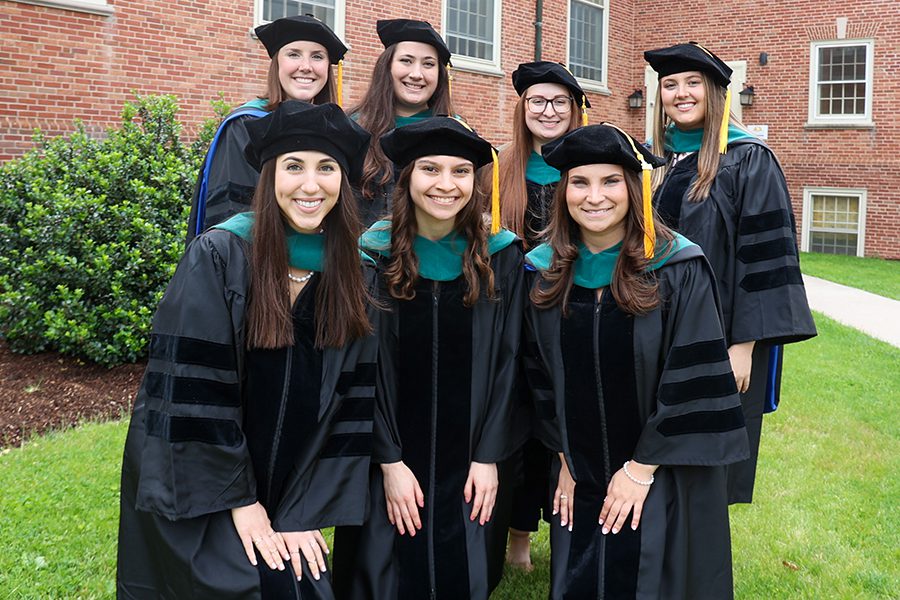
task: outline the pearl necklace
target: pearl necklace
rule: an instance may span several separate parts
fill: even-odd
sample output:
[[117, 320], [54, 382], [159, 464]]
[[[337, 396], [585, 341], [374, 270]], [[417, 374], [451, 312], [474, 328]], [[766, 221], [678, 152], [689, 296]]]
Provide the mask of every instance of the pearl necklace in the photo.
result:
[[297, 276], [290, 272], [288, 272], [288, 276], [289, 280], [293, 282], [298, 284], [302, 284], [306, 282], [311, 278], [314, 273], [312, 270], [303, 276]]

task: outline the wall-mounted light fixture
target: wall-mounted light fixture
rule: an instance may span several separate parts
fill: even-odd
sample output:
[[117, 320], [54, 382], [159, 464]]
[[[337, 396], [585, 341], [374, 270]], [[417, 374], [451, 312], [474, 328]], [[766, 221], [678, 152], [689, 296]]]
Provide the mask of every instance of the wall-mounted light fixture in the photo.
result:
[[628, 96], [628, 105], [630, 109], [638, 109], [642, 107], [644, 98], [642, 90], [636, 89], [632, 94]]
[[768, 60], [768, 53], [766, 52], [761, 52], [759, 56], [759, 63], [761, 66], [765, 66], [767, 64]]
[[746, 107], [752, 106], [755, 94], [754, 87], [752, 86], [745, 86], [739, 94], [741, 106]]

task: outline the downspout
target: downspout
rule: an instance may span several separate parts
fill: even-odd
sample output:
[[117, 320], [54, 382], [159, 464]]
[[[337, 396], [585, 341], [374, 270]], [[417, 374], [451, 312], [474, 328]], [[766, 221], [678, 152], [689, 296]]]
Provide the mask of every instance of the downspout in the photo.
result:
[[542, 29], [543, 25], [542, 21], [543, 5], [543, 0], [536, 0], [535, 11], [535, 19], [534, 23], [535, 31], [535, 38], [534, 61], [541, 61], [542, 51]]

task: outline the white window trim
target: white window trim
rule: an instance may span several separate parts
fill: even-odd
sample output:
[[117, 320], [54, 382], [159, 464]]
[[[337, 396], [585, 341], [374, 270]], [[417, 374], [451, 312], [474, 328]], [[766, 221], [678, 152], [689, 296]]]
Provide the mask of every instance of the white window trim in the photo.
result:
[[[579, 84], [585, 91], [595, 92], [606, 95], [612, 95], [608, 87], [608, 70], [609, 48], [608, 42], [609, 38], [609, 30], [610, 8], [611, 0], [601, 0], [605, 3], [602, 7], [603, 11], [603, 23], [602, 27], [603, 31], [603, 56], [601, 70], [604, 78], [600, 81], [576, 77]], [[571, 10], [572, 2], [577, 0], [567, 0], [566, 11], [565, 63], [567, 67], [570, 63], [571, 19]]]
[[813, 195], [856, 196], [859, 200], [859, 218], [856, 257], [864, 257], [867, 196], [867, 191], [864, 187], [859, 189], [853, 188], [805, 187], [803, 191], [803, 201], [801, 251], [809, 253], [810, 243], [810, 232], [812, 217], [812, 199]]
[[[493, 27], [494, 31], [493, 60], [484, 60], [457, 54], [451, 55], [452, 70], [458, 70], [500, 76], [504, 75], [501, 66], [502, 22], [502, 0], [494, 0]], [[446, 43], [448, 37], [446, 25], [447, 21], [447, 0], [442, 0], [441, 16], [442, 28], [441, 33]]]
[[[346, 20], [346, 0], [335, 0], [335, 26], [333, 30], [336, 35], [343, 41], [345, 45], [349, 47], [345, 40]], [[263, 10], [263, 0], [254, 0], [254, 28], [269, 22], [262, 18]]]
[[107, 0], [13, 0], [13, 1], [26, 4], [55, 8], [105, 16], [112, 16], [114, 13], [114, 7], [108, 4]]
[[[834, 126], [839, 125], [850, 126], [869, 127], [873, 126], [872, 116], [873, 96], [874, 62], [874, 39], [867, 39], [820, 41], [811, 42], [810, 49], [810, 63], [808, 92], [809, 98], [807, 126]], [[863, 46], [867, 46], [866, 59], [866, 87], [865, 110], [864, 115], [818, 115], [818, 105], [817, 92], [818, 50], [823, 47]]]

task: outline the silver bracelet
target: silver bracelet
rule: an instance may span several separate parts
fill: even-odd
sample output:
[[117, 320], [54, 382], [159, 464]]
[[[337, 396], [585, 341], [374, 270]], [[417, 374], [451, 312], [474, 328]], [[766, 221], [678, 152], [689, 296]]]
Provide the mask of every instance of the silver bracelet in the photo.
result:
[[628, 460], [623, 465], [623, 470], [626, 476], [629, 479], [636, 484], [644, 486], [649, 486], [653, 484], [655, 480], [655, 476], [652, 474], [649, 481], [643, 481], [636, 478], [630, 473], [628, 469], [628, 464], [632, 461]]

